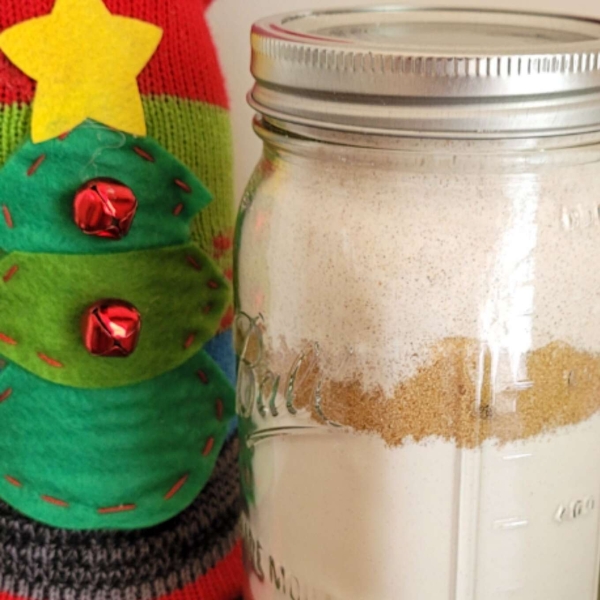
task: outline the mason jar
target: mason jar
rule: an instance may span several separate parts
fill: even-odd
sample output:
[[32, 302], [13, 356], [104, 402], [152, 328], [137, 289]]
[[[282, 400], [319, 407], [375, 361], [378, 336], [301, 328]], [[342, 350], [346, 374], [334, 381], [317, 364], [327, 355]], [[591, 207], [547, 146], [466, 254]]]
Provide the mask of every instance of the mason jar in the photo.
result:
[[238, 412], [240, 417], [242, 482], [246, 504], [242, 527], [247, 575], [246, 600], [595, 600], [598, 588], [600, 521], [600, 21], [516, 12], [386, 8], [295, 13], [262, 20], [252, 30], [254, 88], [250, 97], [264, 151], [241, 204], [236, 241], [236, 343], [239, 360]]

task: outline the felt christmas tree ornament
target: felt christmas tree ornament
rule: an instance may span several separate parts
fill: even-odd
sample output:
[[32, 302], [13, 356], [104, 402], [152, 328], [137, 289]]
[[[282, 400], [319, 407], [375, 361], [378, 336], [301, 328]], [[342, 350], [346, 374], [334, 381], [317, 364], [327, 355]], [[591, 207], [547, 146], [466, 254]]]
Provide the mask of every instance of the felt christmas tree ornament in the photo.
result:
[[[207, 4], [201, 0], [135, 0], [0, 0], [0, 221], [0, 582], [0, 600], [28, 597], [167, 597], [233, 600], [241, 591], [242, 570], [235, 526], [239, 515], [239, 487], [232, 427], [234, 401], [231, 338], [232, 217], [231, 148], [226, 96], [204, 14]], [[57, 535], [70, 547], [68, 564], [46, 546]], [[14, 532], [24, 528], [35, 533], [20, 542], [29, 547], [13, 551]], [[47, 559], [41, 572], [27, 561]], [[159, 558], [147, 548], [164, 548]]]

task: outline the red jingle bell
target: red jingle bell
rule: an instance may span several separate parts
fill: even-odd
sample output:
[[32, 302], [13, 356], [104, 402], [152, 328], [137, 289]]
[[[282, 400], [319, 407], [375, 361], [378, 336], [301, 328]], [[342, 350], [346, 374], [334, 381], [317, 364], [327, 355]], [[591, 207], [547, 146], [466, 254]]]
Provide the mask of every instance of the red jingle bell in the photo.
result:
[[141, 325], [141, 316], [137, 309], [130, 303], [120, 300], [106, 299], [95, 303], [86, 310], [82, 319], [82, 335], [85, 346], [89, 353], [93, 355], [107, 357], [126, 357], [132, 354], [137, 346]]
[[115, 180], [105, 178], [91, 179], [76, 192], [73, 207], [74, 220], [78, 227], [86, 234], [94, 236], [115, 239], [120, 239], [128, 233], [137, 210], [138, 203], [133, 191], [127, 186]]

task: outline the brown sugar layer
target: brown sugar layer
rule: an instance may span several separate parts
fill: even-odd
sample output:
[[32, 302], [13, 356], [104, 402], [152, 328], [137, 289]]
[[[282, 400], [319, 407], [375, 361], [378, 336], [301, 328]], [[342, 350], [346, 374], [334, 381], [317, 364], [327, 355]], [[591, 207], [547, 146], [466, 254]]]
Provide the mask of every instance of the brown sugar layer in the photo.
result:
[[478, 341], [465, 338], [447, 338], [432, 349], [429, 361], [411, 377], [399, 383], [391, 397], [380, 390], [365, 390], [360, 378], [341, 380], [328, 378], [316, 356], [308, 351], [300, 363], [290, 365], [288, 349], [271, 356], [271, 363], [294, 373], [293, 406], [308, 409], [318, 422], [327, 420], [358, 431], [376, 433], [392, 446], [397, 446], [409, 439], [418, 442], [432, 436], [454, 441], [460, 447], [476, 447], [487, 439], [495, 439], [502, 443], [529, 438], [587, 420], [600, 410], [600, 354], [585, 353], [559, 341], [526, 354], [517, 365], [506, 357], [495, 357]]

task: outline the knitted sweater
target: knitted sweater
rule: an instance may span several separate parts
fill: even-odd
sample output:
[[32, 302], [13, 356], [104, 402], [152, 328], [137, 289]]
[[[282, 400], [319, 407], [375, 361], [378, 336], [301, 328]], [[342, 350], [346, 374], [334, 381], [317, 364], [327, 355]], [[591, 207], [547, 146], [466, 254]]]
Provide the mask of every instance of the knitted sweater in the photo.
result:
[[[108, 525], [106, 529], [81, 526], [59, 528], [37, 521], [35, 516], [25, 516], [13, 494], [29, 492], [27, 478], [0, 471], [0, 600], [53, 600], [106, 599], [233, 600], [241, 595], [242, 582], [241, 549], [235, 533], [240, 510], [237, 467], [237, 445], [230, 425], [220, 451], [213, 438], [208, 438], [201, 448], [204, 457], [215, 447], [215, 464], [212, 474], [194, 501], [171, 519], [144, 529]], [[205, 17], [209, 0], [104, 0], [104, 4], [111, 13], [158, 25], [164, 32], [155, 54], [137, 78], [146, 120], [147, 135], [184, 166], [211, 193], [212, 201], [191, 220], [191, 238], [222, 279], [232, 279], [233, 196], [230, 125], [225, 87]], [[0, 53], [0, 168], [9, 163], [29, 137], [36, 83]], [[222, 374], [232, 381], [234, 373], [230, 331], [232, 308], [223, 308], [217, 333], [202, 347]], [[24, 21], [51, 13], [55, 0], [0, 0], [0, 27], [2, 31]], [[9, 204], [3, 206], [4, 222], [0, 223], [0, 259], [4, 243], [19, 227]], [[13, 386], [0, 390], [0, 425], [20, 398]], [[22, 366], [12, 364], [0, 344], [0, 385], [3, 389], [2, 371]], [[41, 497], [59, 511], [69, 509], [69, 498]], [[135, 149], [144, 161], [154, 160], [141, 143]], [[168, 501], [187, 481], [183, 477], [164, 498]], [[0, 314], [0, 341], [12, 341], [3, 328], [3, 318]], [[14, 268], [5, 280], [19, 283]], [[8, 443], [0, 430], [0, 452]], [[190, 191], [187, 183], [176, 180], [185, 193]], [[148, 470], [152, 463], [139, 463]], [[115, 40], [98, 40], [101, 45]], [[199, 266], [188, 256], [194, 268]], [[0, 305], [4, 287], [0, 289]]]

